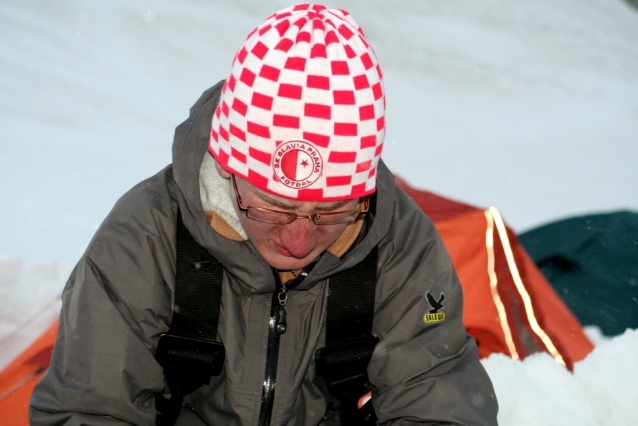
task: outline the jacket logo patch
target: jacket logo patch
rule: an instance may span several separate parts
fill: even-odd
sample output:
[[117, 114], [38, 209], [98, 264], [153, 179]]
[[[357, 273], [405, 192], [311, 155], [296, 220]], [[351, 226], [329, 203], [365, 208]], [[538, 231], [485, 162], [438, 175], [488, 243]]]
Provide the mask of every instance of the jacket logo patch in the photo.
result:
[[434, 323], [443, 322], [445, 319], [445, 313], [438, 311], [444, 309], [443, 302], [445, 299], [444, 293], [441, 293], [440, 297], [437, 301], [428, 290], [426, 294], [426, 298], [431, 308], [423, 317], [424, 322], [429, 323]]

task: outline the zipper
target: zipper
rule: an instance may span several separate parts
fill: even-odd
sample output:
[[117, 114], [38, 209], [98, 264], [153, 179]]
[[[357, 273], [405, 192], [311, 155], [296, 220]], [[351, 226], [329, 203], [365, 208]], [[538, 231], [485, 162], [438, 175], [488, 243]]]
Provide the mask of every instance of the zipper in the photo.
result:
[[285, 308], [279, 306], [279, 301], [278, 296], [283, 289], [285, 295], [285, 287], [280, 282], [277, 278], [277, 289], [273, 294], [269, 324], [267, 355], [262, 395], [260, 414], [258, 426], [269, 426], [271, 420], [274, 398], [280, 339], [281, 333], [277, 333], [278, 311], [283, 311], [285, 316]]
[[276, 289], [272, 296], [269, 324], [268, 339], [265, 372], [262, 395], [260, 414], [258, 424], [260, 426], [270, 426], [274, 401], [275, 389], [280, 342], [280, 338], [287, 330], [286, 308], [288, 296], [288, 291], [300, 284], [310, 271], [314, 265], [314, 263], [302, 270], [300, 274], [294, 279], [282, 284], [277, 271], [273, 269], [276, 285]]

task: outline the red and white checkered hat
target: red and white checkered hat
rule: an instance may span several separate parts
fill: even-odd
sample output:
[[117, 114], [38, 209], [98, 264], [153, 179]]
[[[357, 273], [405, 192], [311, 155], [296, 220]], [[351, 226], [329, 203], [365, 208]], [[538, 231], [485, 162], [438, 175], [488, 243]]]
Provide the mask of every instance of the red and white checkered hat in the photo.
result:
[[346, 10], [328, 9], [322, 5], [304, 4], [282, 9], [269, 17], [249, 34], [233, 60], [231, 74], [223, 86], [220, 102], [213, 116], [209, 150], [223, 167], [261, 189], [275, 195], [302, 201], [327, 201], [357, 198], [375, 192], [377, 167], [383, 146], [385, 131], [385, 101], [381, 71], [375, 54], [367, 42], [361, 29]]

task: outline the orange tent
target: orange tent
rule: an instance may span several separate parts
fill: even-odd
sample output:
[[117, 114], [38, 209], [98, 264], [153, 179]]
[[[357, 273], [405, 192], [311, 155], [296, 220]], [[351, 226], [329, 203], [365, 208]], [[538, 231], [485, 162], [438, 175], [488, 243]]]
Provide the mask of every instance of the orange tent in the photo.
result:
[[[560, 363], [571, 369], [574, 363], [584, 358], [593, 348], [576, 319], [545, 279], [519, 243], [512, 231], [505, 224], [496, 208], [481, 209], [444, 198], [429, 192], [414, 189], [398, 178], [396, 183], [432, 218], [456, 267], [464, 292], [464, 311], [463, 320], [470, 334], [477, 340], [480, 357], [485, 357], [492, 353], [503, 353], [519, 360], [538, 351], [548, 352]], [[57, 328], [55, 323], [29, 348], [0, 373], [0, 425], [26, 426], [29, 397], [35, 384], [48, 366]]]
[[57, 331], [57, 322], [49, 327], [34, 343], [0, 372], [0, 426], [28, 426], [28, 405], [31, 393], [35, 385], [49, 366], [54, 343]]
[[416, 190], [397, 177], [397, 184], [430, 216], [440, 234], [456, 268], [464, 292], [464, 309], [463, 320], [469, 333], [477, 340], [480, 357], [485, 357], [492, 353], [504, 353], [515, 359], [522, 359], [526, 356], [539, 351], [548, 352], [560, 363], [572, 369], [574, 363], [582, 359], [594, 348], [584, 333], [581, 325], [540, 272], [512, 232], [505, 224], [496, 208], [482, 209], [450, 200], [426, 191]]

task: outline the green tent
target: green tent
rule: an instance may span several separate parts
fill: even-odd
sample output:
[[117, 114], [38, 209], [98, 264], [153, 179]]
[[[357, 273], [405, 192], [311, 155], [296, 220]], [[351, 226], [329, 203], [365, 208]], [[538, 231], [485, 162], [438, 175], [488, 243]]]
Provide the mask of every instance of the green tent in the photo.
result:
[[629, 328], [638, 328], [638, 213], [623, 211], [614, 213], [591, 215], [566, 219], [539, 227], [519, 235], [520, 241], [545, 276], [583, 325], [598, 325], [605, 335], [617, 335]]

